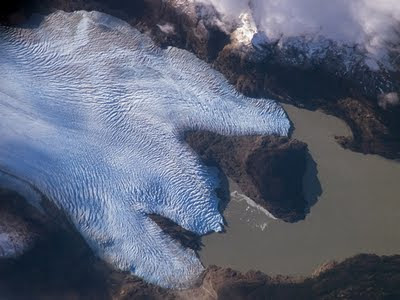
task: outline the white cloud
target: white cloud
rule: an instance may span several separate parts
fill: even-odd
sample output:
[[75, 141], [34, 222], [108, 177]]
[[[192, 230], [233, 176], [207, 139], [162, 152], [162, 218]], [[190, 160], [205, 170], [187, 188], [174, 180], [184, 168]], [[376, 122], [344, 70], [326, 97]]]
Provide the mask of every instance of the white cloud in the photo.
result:
[[378, 55], [382, 55], [390, 42], [398, 41], [398, 35], [395, 31], [395, 27], [400, 32], [400, 0], [394, 0], [268, 0], [196, 0], [200, 2], [211, 3], [223, 17], [223, 21], [227, 23], [238, 21], [241, 14], [248, 13], [252, 16], [259, 31], [263, 31], [271, 38], [278, 38], [282, 36], [321, 35], [339, 42], [352, 45], [357, 44], [363, 45], [369, 52]]

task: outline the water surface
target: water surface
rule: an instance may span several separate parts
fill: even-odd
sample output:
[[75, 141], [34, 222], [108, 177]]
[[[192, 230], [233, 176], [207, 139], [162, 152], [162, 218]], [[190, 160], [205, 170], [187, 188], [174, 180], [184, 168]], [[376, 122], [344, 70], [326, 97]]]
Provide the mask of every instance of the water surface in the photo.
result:
[[[295, 126], [294, 137], [307, 143], [311, 154], [315, 161], [322, 190], [322, 194], [305, 220], [294, 224], [272, 219], [249, 205], [239, 197], [233, 197], [224, 214], [228, 224], [226, 233], [209, 235], [203, 238], [204, 248], [199, 255], [204, 264], [217, 264], [223, 266], [229, 266], [242, 271], [256, 269], [272, 274], [285, 274], [308, 275], [321, 264], [330, 260], [340, 260], [359, 253], [374, 253], [385, 255], [400, 253], [400, 234], [398, 227], [400, 212], [400, 185], [398, 181], [400, 177], [400, 163], [388, 160], [375, 155], [366, 155], [343, 149], [334, 140], [334, 135], [350, 135], [350, 130], [341, 120], [318, 111], [313, 112], [286, 105], [286, 109]], [[315, 182], [309, 182], [306, 176], [305, 181], [305, 191], [315, 193]], [[235, 190], [234, 185], [231, 190]]]

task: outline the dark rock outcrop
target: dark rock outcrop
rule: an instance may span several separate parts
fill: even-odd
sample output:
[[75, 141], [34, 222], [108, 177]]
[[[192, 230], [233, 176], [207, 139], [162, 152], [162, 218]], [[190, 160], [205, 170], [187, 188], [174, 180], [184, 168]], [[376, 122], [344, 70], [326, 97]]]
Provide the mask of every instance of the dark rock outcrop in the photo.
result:
[[[188, 49], [201, 58], [213, 64], [241, 92], [248, 96], [261, 97], [273, 97], [285, 102], [310, 109], [321, 109], [346, 121], [352, 129], [354, 138], [351, 143], [341, 143], [356, 151], [381, 155], [388, 158], [400, 158], [400, 109], [398, 101], [400, 90], [400, 66], [393, 60], [393, 69], [381, 66], [379, 71], [371, 70], [366, 63], [364, 53], [355, 47], [341, 46], [329, 40], [316, 41], [298, 40], [287, 40], [278, 47], [277, 43], [270, 43], [262, 50], [249, 46], [239, 46], [229, 38], [225, 32], [215, 27], [214, 19], [219, 17], [212, 7], [183, 4], [177, 5], [178, 1], [169, 0], [158, 11], [159, 19], [143, 20], [137, 26], [150, 33], [154, 40], [163, 46], [170, 45]], [[176, 30], [172, 32], [163, 32], [154, 22], [171, 24]], [[382, 105], [382, 99], [388, 95], [394, 95], [398, 98], [389, 105]], [[363, 123], [358, 121], [361, 112], [366, 114], [368, 121]], [[318, 45], [319, 49], [316, 54], [310, 55], [309, 47], [317, 48]], [[349, 99], [353, 99], [351, 106], [344, 105]]]
[[[104, 262], [95, 257], [80, 235], [70, 227], [60, 226], [53, 222], [48, 222], [40, 232], [41, 236], [31, 249], [18, 258], [0, 259], [0, 294], [2, 298], [11, 300], [18, 299], [148, 299], [298, 299], [398, 299], [400, 295], [400, 256], [359, 255], [339, 263], [326, 263], [314, 273], [313, 277], [299, 278], [287, 276], [269, 276], [260, 272], [241, 273], [228, 268], [213, 266], [207, 268], [198, 284], [191, 289], [181, 291], [164, 289], [145, 282], [141, 279], [121, 271], [115, 270]], [[13, 199], [15, 203], [7, 203], [8, 211], [23, 214], [23, 199], [13, 192], [1, 190], [2, 199]], [[171, 231], [174, 226], [169, 229], [165, 222], [165, 229]]]
[[[305, 69], [295, 66], [291, 66], [262, 62], [255, 62], [228, 44], [220, 53], [214, 64], [237, 88], [241, 92], [249, 96], [263, 96], [272, 97], [291, 104], [313, 110], [320, 109], [344, 120], [352, 130], [354, 139], [341, 144], [355, 151], [365, 153], [378, 154], [387, 158], [400, 158], [400, 108], [397, 104], [390, 106], [380, 105], [379, 99], [385, 98], [385, 94], [380, 94], [378, 86], [386, 84], [384, 82], [377, 85], [366, 80], [362, 82], [374, 91], [366, 93], [364, 89], [352, 83], [353, 80], [358, 82], [356, 75], [351, 80], [329, 72], [322, 66], [315, 66]], [[400, 74], [392, 75], [392, 82], [400, 85]], [[360, 76], [364, 73], [360, 71]], [[359, 121], [364, 118], [363, 122]]]
[[289, 222], [297, 221], [304, 218], [308, 208], [308, 202], [304, 199], [303, 186], [303, 176], [306, 169], [307, 145], [300, 141], [284, 137], [270, 136], [224, 136], [209, 132], [187, 132], [185, 139], [207, 164], [216, 165], [223, 171], [226, 176], [234, 180], [246, 195], [265, 208], [275, 216]]
[[165, 233], [173, 238], [173, 239], [178, 241], [183, 247], [192, 249], [193, 250], [200, 250], [202, 245], [201, 242], [201, 237], [190, 231], [186, 230], [169, 219], [159, 215], [153, 214], [149, 216]]
[[341, 263], [331, 264], [331, 267], [326, 269], [317, 276], [301, 279], [280, 276], [276, 277], [270, 277], [258, 272], [250, 272], [243, 274], [227, 269], [212, 267], [207, 270], [204, 281], [208, 280], [213, 281], [213, 286], [218, 299], [361, 299], [397, 299], [400, 295], [399, 285], [400, 281], [400, 256], [384, 256], [368, 255], [364, 254], [347, 259]]
[[[294, 105], [311, 109], [319, 108], [346, 121], [352, 129], [354, 140], [341, 143], [345, 146], [349, 146], [352, 150], [367, 153], [378, 154], [388, 158], [400, 158], [400, 109], [398, 100], [387, 106], [380, 100], [394, 94], [398, 99], [400, 91], [400, 66], [393, 60], [393, 69], [380, 65], [380, 71], [370, 69], [365, 61], [365, 54], [355, 47], [341, 46], [329, 40], [313, 41], [299, 39], [285, 40], [278, 47], [278, 43], [270, 43], [261, 50], [250, 46], [239, 46], [220, 29], [216, 28], [213, 21], [219, 16], [211, 7], [185, 4], [178, 5], [176, 1], [170, 0], [165, 2], [155, 22], [172, 24], [176, 31], [167, 33], [160, 30], [153, 21], [141, 21], [138, 27], [151, 33], [154, 40], [163, 46], [170, 45], [188, 49], [201, 58], [211, 63], [241, 92], [248, 96], [259, 97], [272, 97]], [[359, 122], [359, 113], [366, 113], [367, 122]], [[348, 99], [353, 99], [352, 104], [347, 106]]]
[[103, 262], [95, 258], [81, 238], [74, 232], [59, 231], [57, 234], [49, 235], [31, 250], [19, 259], [0, 264], [0, 293], [3, 298], [11, 300], [18, 299], [127, 299], [234, 299], [302, 299], [306, 300], [321, 299], [398, 299], [400, 295], [400, 256], [357, 255], [340, 263], [331, 263], [317, 274], [307, 278], [298, 278], [287, 276], [279, 276], [271, 277], [260, 272], [241, 273], [228, 268], [212, 266], [206, 269], [198, 286], [182, 291], [165, 289], [149, 284], [138, 278], [125, 273], [114, 270]]
[[[399, 121], [394, 114], [386, 115], [381, 115], [376, 113], [377, 108], [369, 102], [365, 102], [351, 98], [346, 98], [338, 101], [332, 111], [341, 116], [351, 128], [353, 133], [353, 137], [336, 137], [340, 144], [349, 149], [365, 153], [376, 153], [388, 158], [400, 158], [400, 150], [399, 145], [400, 141], [400, 137], [392, 133], [390, 128], [399, 128]], [[397, 115], [400, 116], [400, 109]]]
[[44, 233], [47, 222], [47, 219], [43, 216], [35, 209], [26, 203], [25, 199], [18, 194], [12, 191], [0, 188], [0, 261], [5, 259], [18, 257], [18, 256], [32, 248], [37, 241]]

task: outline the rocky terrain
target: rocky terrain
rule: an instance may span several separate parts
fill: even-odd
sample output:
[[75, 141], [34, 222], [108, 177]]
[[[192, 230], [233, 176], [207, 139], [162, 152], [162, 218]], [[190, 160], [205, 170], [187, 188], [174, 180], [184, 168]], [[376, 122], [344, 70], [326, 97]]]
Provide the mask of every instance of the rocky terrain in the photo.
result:
[[[353, 137], [337, 137], [338, 142], [355, 151], [378, 154], [388, 158], [400, 158], [400, 109], [398, 99], [400, 77], [398, 71], [374, 72], [361, 63], [351, 66], [350, 73], [339, 60], [344, 55], [333, 44], [334, 53], [325, 53], [323, 59], [317, 60], [309, 57], [302, 41], [295, 48], [292, 41], [285, 42], [284, 46], [267, 43], [238, 47], [233, 38], [203, 17], [216, 14], [210, 6], [204, 10], [197, 6], [180, 6], [180, 1], [145, 0], [141, 1], [102, 1], [64, 0], [26, 1], [20, 0], [7, 7], [1, 7], [0, 19], [3, 24], [22, 24], [33, 12], [47, 13], [55, 9], [70, 11], [79, 9], [103, 11], [123, 19], [150, 35], [162, 47], [170, 45], [188, 49], [220, 70], [240, 92], [250, 96], [270, 96], [295, 105], [312, 109], [321, 109], [345, 120], [352, 130]], [[1, 233], [8, 232], [11, 225], [27, 251], [20, 259], [9, 258], [0, 260], [0, 288], [2, 295], [8, 299], [84, 299], [178, 299], [182, 298], [223, 299], [398, 299], [400, 295], [400, 256], [384, 257], [361, 255], [324, 267], [311, 278], [270, 277], [258, 272], [241, 273], [218, 267], [211, 267], [206, 270], [198, 287], [185, 291], [166, 290], [146, 283], [137, 278], [118, 272], [96, 259], [85, 244], [74, 231], [34, 216], [29, 207], [19, 207], [18, 195], [1, 190]], [[299, 141], [274, 137], [223, 137], [204, 132], [196, 132], [187, 134], [186, 140], [207, 162], [218, 167], [238, 184], [245, 193], [278, 217], [291, 222], [304, 218], [308, 208], [302, 193], [301, 179], [304, 172], [307, 146]], [[187, 247], [197, 250], [202, 246], [198, 237], [173, 224], [169, 220], [154, 216], [153, 220], [169, 234]], [[295, 169], [293, 173], [282, 172], [289, 166]], [[0, 247], [0, 256], [6, 256], [4, 249]]]
[[[235, 31], [235, 27], [223, 30], [218, 27], [218, 13], [210, 6], [196, 4], [194, 1], [162, 0], [121, 1], [95, 0], [86, 1], [48, 0], [44, 1], [28, 0], [21, 0], [9, 6], [5, 2], [0, 18], [3, 23], [20, 23], [34, 12], [45, 14], [55, 9], [70, 11], [82, 9], [89, 10], [97, 10], [111, 14], [123, 19], [143, 31], [148, 32], [157, 43], [164, 47], [170, 45], [188, 49], [201, 58], [211, 63], [220, 71], [243, 93], [250, 96], [262, 96], [273, 97], [282, 101], [310, 109], [321, 109], [346, 121], [352, 130], [354, 137], [339, 137], [338, 141], [344, 146], [358, 152], [378, 154], [393, 159], [400, 157], [400, 110], [399, 101], [400, 81], [398, 48], [389, 54], [390, 67], [379, 62], [368, 59], [363, 51], [355, 47], [338, 45], [334, 42], [319, 37], [314, 39], [300, 38], [284, 39], [277, 41], [268, 41], [260, 33], [247, 43], [239, 43], [237, 36], [244, 33]], [[365, 118], [360, 122], [361, 111]]]
[[[324, 264], [309, 277], [301, 278], [282, 276], [271, 277], [260, 272], [253, 271], [242, 273], [229, 269], [213, 266], [207, 268], [196, 286], [187, 290], [168, 290], [149, 284], [138, 278], [115, 270], [94, 256], [79, 234], [70, 228], [61, 227], [52, 222], [51, 231], [37, 230], [41, 237], [31, 249], [18, 258], [0, 259], [0, 292], [3, 299], [160, 299], [321, 299], [398, 299], [400, 295], [400, 256], [381, 257], [374, 255], [358, 255], [339, 263], [331, 262]], [[17, 194], [1, 189], [1, 202], [19, 198]], [[1, 210], [10, 212], [13, 206]], [[25, 220], [26, 224], [33, 221]]]
[[306, 169], [306, 160], [308, 152], [306, 144], [297, 140], [274, 136], [227, 137], [207, 132], [188, 132], [185, 139], [189, 144], [201, 157], [207, 164], [218, 166], [226, 176], [234, 180], [246, 195], [265, 208], [276, 217], [289, 222], [293, 222], [305, 218], [308, 208], [308, 204], [304, 198], [302, 179]]
[[[169, 24], [175, 28], [174, 32], [164, 32], [148, 20], [143, 26], [152, 33], [153, 38], [162, 45], [176, 44], [192, 51], [202, 58], [210, 62], [234, 84], [240, 92], [250, 96], [270, 96], [292, 104], [310, 109], [321, 109], [346, 121], [353, 132], [353, 138], [340, 138], [341, 144], [355, 151], [378, 154], [388, 158], [398, 158], [400, 154], [399, 118], [400, 108], [399, 103], [400, 77], [397, 52], [392, 52], [390, 68], [376, 61], [371, 62], [361, 50], [350, 46], [342, 46], [321, 37], [311, 40], [303, 37], [270, 41], [254, 36], [250, 43], [239, 42], [240, 28], [227, 37], [225, 32], [218, 29], [212, 20], [217, 14], [210, 8], [205, 9], [195, 6], [188, 8], [182, 4], [177, 6], [176, 1], [167, 1], [161, 10], [157, 22]], [[364, 122], [359, 121], [361, 114]]]

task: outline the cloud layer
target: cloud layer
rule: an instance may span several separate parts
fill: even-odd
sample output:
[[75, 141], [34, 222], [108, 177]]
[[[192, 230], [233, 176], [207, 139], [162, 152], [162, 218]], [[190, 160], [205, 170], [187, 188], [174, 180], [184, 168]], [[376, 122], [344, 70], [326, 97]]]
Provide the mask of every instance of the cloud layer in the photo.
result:
[[352, 45], [357, 44], [362, 46], [371, 53], [378, 55], [385, 54], [382, 50], [390, 47], [389, 43], [397, 42], [400, 29], [400, 2], [396, 0], [333, 0], [329, 1], [311, 0], [196, 0], [202, 2], [211, 3], [222, 16], [225, 23], [227, 24], [240, 19], [241, 14], [246, 13], [251, 14], [259, 31], [264, 31], [271, 39], [283, 36], [321, 35], [339, 42]]

